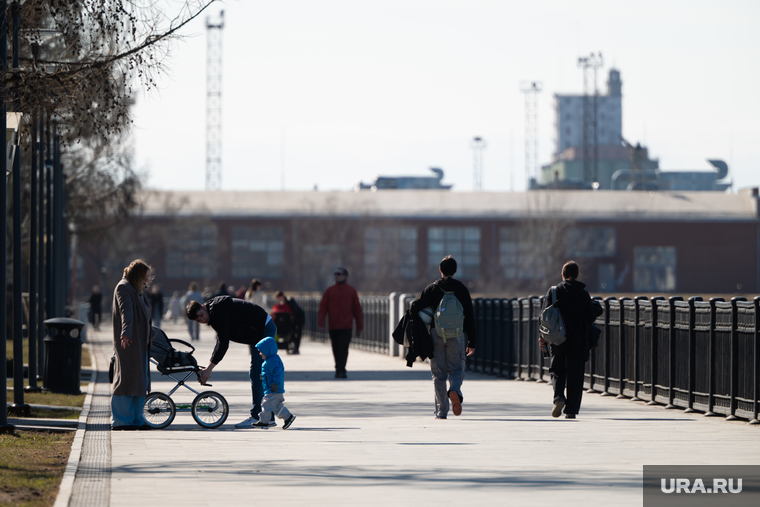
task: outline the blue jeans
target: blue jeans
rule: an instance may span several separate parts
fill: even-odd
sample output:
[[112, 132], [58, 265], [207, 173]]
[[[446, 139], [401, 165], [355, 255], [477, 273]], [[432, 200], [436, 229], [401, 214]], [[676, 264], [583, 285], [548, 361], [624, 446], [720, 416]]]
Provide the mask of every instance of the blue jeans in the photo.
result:
[[464, 376], [466, 341], [466, 335], [462, 334], [456, 339], [450, 338], [445, 342], [437, 333], [433, 326], [431, 333], [434, 347], [433, 356], [430, 360], [435, 396], [435, 417], [446, 418], [449, 410], [449, 403], [448, 392], [455, 391], [463, 400], [461, 389]]
[[[264, 393], [263, 384], [261, 378], [261, 371], [263, 360], [254, 344], [250, 346], [251, 356], [251, 363], [249, 373], [249, 378], [251, 383], [252, 393], [252, 408], [250, 412], [250, 416], [257, 419], [261, 411], [261, 404]], [[264, 331], [264, 337], [274, 337], [277, 333], [276, 325], [270, 320], [266, 325]]]
[[[146, 396], [134, 396], [112, 395], [111, 403], [112, 421], [112, 427], [125, 426], [134, 426], [138, 427], [146, 424], [143, 412], [143, 407], [145, 402]], [[147, 372], [147, 385], [150, 386], [150, 365], [148, 365]], [[146, 361], [150, 362], [146, 356]]]

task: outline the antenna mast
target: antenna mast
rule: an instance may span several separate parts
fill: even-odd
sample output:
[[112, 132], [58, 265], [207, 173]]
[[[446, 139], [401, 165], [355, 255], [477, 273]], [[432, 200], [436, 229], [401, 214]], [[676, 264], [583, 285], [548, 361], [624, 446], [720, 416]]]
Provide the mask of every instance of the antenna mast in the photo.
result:
[[[578, 64], [583, 70], [584, 91], [583, 100], [583, 148], [584, 182], [589, 183], [595, 188], [598, 183], [598, 102], [597, 71], [603, 64], [602, 52], [596, 54], [592, 53], [587, 57], [578, 57]], [[592, 71], [593, 73], [593, 100], [591, 96], [591, 87]]]
[[486, 141], [480, 137], [474, 137], [471, 142], [471, 147], [473, 151], [473, 163], [474, 185], [474, 190], [478, 191], [482, 190], [483, 166], [483, 151], [487, 146]]
[[222, 31], [224, 27], [224, 10], [215, 21], [208, 17], [206, 21], [207, 35], [207, 87], [206, 110], [206, 190], [217, 190], [221, 189], [222, 163], [222, 138], [221, 134], [222, 102], [221, 98], [222, 90]]
[[525, 96], [525, 171], [526, 189], [530, 189], [530, 182], [532, 178], [538, 178], [538, 139], [537, 128], [538, 124], [537, 95], [542, 89], [542, 83], [538, 81], [521, 82], [521, 90]]

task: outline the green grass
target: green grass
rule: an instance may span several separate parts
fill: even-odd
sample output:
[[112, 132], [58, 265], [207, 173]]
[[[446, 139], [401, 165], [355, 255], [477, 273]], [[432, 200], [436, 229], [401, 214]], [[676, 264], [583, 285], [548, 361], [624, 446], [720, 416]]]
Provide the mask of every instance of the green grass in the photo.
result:
[[81, 411], [79, 410], [58, 410], [48, 409], [32, 408], [30, 416], [32, 418], [55, 419], [78, 419]]
[[0, 434], [0, 507], [10, 506], [19, 507], [48, 507], [54, 504], [71, 449], [75, 432], [42, 432], [21, 430], [11, 434]]
[[[32, 405], [48, 405], [55, 406], [82, 407], [86, 396], [87, 395], [83, 393], [87, 390], [88, 382], [83, 382], [80, 388], [83, 392], [82, 394], [77, 395], [54, 393], [48, 391], [38, 392], [24, 392], [24, 403]], [[8, 402], [14, 402], [14, 395], [13, 391], [7, 391], [6, 394]], [[13, 381], [7, 381], [7, 387], [13, 388]], [[24, 380], [24, 385], [28, 386], [28, 381]], [[41, 382], [37, 383], [41, 388]]]

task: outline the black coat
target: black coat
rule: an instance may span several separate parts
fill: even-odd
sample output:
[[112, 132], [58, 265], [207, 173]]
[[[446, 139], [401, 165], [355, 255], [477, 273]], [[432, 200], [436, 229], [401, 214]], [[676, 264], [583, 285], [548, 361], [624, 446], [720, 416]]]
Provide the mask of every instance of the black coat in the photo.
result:
[[[558, 302], [556, 306], [560, 311], [565, 327], [567, 340], [559, 347], [568, 347], [574, 349], [583, 349], [586, 357], [590, 348], [589, 338], [590, 326], [599, 315], [598, 310], [600, 306], [591, 304], [591, 297], [585, 289], [585, 284], [576, 280], [565, 280], [557, 285], [557, 298]], [[551, 287], [545, 298], [544, 308], [553, 303]]]
[[230, 341], [243, 344], [254, 345], [264, 338], [264, 330], [269, 316], [264, 309], [253, 303], [228, 296], [218, 296], [208, 300], [205, 305], [209, 313], [208, 325], [212, 327], [217, 333], [217, 342], [211, 360], [214, 364], [218, 364], [226, 353]]
[[399, 322], [392, 334], [395, 342], [408, 348], [405, 358], [408, 367], [412, 367], [417, 357], [424, 359], [433, 356], [433, 342], [427, 327], [418, 316], [416, 316], [410, 308]]

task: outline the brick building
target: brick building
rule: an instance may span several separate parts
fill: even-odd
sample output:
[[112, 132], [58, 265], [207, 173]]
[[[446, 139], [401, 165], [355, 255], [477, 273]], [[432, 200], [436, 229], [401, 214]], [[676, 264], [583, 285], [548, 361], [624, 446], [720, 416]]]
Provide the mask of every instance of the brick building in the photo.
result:
[[321, 291], [332, 282], [332, 271], [338, 264], [350, 269], [350, 282], [363, 293], [416, 292], [437, 275], [438, 261], [449, 253], [460, 263], [458, 276], [478, 293], [503, 294], [542, 293], [549, 284], [557, 282], [562, 263], [571, 257], [581, 263], [582, 279], [592, 292], [724, 293], [760, 291], [758, 245], [760, 239], [757, 191], [745, 191], [735, 194], [712, 192], [670, 192], [540, 191], [521, 193], [466, 192], [397, 190], [379, 192], [146, 192], [141, 215], [127, 230], [114, 231], [113, 240], [78, 251], [75, 293], [83, 296], [95, 282], [110, 290], [129, 261], [139, 256], [151, 263], [165, 294], [184, 289], [195, 279], [203, 286], [215, 286], [220, 279], [236, 287], [257, 277], [268, 283], [268, 290]]

